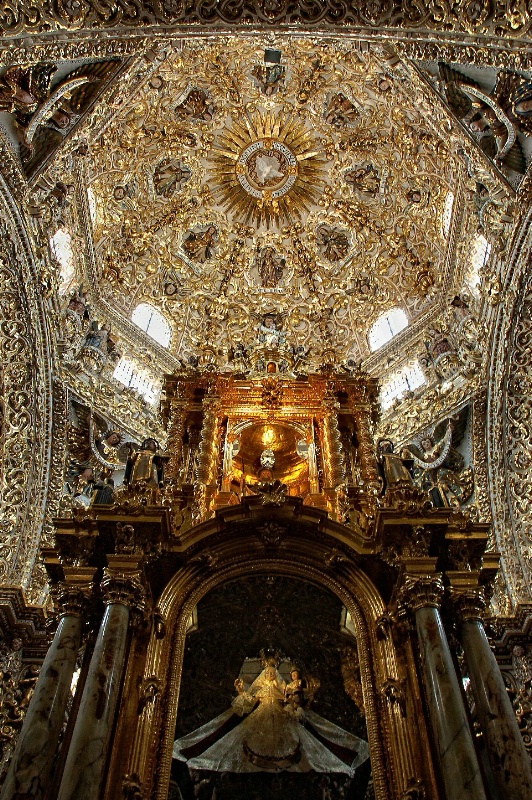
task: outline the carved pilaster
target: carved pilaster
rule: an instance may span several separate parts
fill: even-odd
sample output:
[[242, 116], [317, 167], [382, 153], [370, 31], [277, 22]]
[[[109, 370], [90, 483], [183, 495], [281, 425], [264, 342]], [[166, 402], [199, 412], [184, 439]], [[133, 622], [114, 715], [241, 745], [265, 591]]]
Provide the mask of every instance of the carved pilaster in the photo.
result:
[[178, 383], [175, 389], [175, 393], [172, 399], [171, 404], [170, 421], [168, 431], [167, 449], [171, 456], [167, 468], [166, 473], [169, 480], [176, 484], [180, 482], [182, 478], [183, 465], [183, 441], [186, 423], [186, 418], [188, 413], [189, 407], [185, 384]]
[[370, 426], [370, 412], [368, 408], [362, 408], [358, 407], [354, 412], [356, 423], [358, 443], [358, 452], [360, 464], [360, 473], [362, 482], [367, 488], [368, 492], [375, 493], [379, 491], [382, 484], [378, 469], [372, 433]]

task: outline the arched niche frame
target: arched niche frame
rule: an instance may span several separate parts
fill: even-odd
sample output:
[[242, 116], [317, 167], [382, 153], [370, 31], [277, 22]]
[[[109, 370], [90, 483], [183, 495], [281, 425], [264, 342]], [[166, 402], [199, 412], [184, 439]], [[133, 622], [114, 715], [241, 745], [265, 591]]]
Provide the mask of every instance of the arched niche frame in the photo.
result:
[[[431, 781], [431, 776], [419, 772], [432, 769], [420, 755], [429, 750], [414, 662], [407, 667], [389, 632], [383, 634], [378, 622], [386, 616], [386, 601], [371, 576], [378, 564], [386, 571], [384, 562], [364, 551], [364, 546], [349, 529], [330, 520], [321, 512], [290, 500], [280, 507], [245, 504], [222, 510], [216, 518], [188, 532], [184, 564], [175, 571], [158, 599], [158, 607], [166, 623], [166, 635], [159, 639], [153, 632], [148, 646], [143, 677], [128, 670], [131, 689], [148, 681], [155, 682], [161, 691], [156, 701], [145, 705], [138, 718], [135, 738], [123, 771], [137, 776], [146, 796], [167, 800], [186, 636], [190, 617], [200, 600], [212, 590], [230, 581], [252, 575], [278, 575], [307, 581], [330, 591], [342, 602], [351, 616], [355, 629], [376, 799], [381, 800], [402, 796], [416, 780]], [[385, 688], [392, 683], [404, 685], [407, 713]], [[267, 544], [272, 531], [279, 535], [279, 545]], [[128, 724], [125, 720], [117, 733], [119, 739]]]

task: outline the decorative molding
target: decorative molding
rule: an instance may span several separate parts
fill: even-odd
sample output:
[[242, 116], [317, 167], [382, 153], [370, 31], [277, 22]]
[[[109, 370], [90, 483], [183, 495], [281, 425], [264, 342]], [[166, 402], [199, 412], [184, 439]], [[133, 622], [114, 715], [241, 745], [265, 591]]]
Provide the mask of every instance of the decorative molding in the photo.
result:
[[483, 1], [456, 6], [436, 6], [425, 0], [414, 5], [408, 0], [381, 0], [375, 3], [368, 0], [356, 5], [345, 0], [294, 4], [284, 0], [221, 0], [215, 4], [202, 1], [186, 2], [179, 0], [152, 0], [148, 2], [116, 0], [109, 6], [102, 6], [92, 0], [77, 3], [72, 0], [40, 0], [32, 5], [19, 1], [11, 4], [0, 20], [0, 29], [8, 36], [49, 31], [78, 31], [82, 29], [141, 29], [159, 25], [176, 29], [231, 30], [241, 26], [283, 29], [296, 26], [305, 31], [341, 30], [369, 34], [384, 30], [420, 36], [428, 31], [449, 38], [453, 35], [473, 41], [483, 38], [527, 40], [532, 21], [527, 7], [513, 4], [508, 0]]

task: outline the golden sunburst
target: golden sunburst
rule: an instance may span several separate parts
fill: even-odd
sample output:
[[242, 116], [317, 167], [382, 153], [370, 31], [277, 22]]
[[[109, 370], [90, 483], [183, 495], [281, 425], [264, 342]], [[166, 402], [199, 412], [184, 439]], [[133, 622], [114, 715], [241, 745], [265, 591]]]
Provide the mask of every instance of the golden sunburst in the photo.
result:
[[243, 223], [269, 226], [300, 218], [304, 212], [309, 212], [323, 191], [327, 162], [318, 138], [296, 114], [276, 109], [244, 115], [241, 120], [233, 119], [216, 141], [211, 154], [210, 187], [214, 196], [227, 213], [238, 215]]

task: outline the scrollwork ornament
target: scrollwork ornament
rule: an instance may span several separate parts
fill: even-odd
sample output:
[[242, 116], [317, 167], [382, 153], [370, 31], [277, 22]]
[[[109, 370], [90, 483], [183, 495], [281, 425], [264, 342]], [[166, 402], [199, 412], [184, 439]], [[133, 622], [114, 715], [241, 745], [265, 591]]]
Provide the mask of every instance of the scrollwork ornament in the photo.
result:
[[426, 794], [424, 784], [422, 780], [414, 778], [410, 778], [408, 782], [407, 788], [403, 791], [402, 796], [402, 800], [425, 800]]
[[502, 0], [466, 0], [451, 9], [447, 4], [423, 2], [413, 3], [409, 0], [394, 4], [389, 0], [364, 0], [362, 4], [339, 3], [332, 0], [292, 5], [285, 0], [223, 0], [214, 6], [201, 2], [185, 3], [181, 0], [152, 0], [143, 6], [137, 1], [127, 4], [119, 0], [113, 7], [101, 6], [92, 0], [56, 0], [49, 5], [30, 8], [20, 1], [13, 4], [0, 21], [4, 34], [9, 36], [61, 29], [75, 31], [92, 27], [111, 29], [119, 25], [131, 29], [143, 25], [185, 25], [193, 23], [202, 25], [229, 28], [242, 24], [267, 25], [296, 25], [311, 29], [319, 25], [320, 29], [362, 27], [375, 30], [393, 24], [394, 29], [415, 30], [421, 27], [436, 33], [452, 31], [459, 33], [523, 37], [531, 27], [527, 7], [516, 4], [510, 6]]
[[122, 782], [122, 797], [126, 800], [146, 800], [146, 796], [143, 787], [143, 785], [137, 773], [125, 775]]

